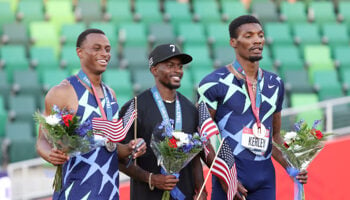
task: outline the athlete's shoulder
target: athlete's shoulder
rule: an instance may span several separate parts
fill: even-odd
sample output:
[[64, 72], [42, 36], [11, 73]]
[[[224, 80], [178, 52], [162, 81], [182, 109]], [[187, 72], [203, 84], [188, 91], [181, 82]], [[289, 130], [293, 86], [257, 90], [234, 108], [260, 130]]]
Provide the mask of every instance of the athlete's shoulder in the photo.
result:
[[206, 83], [214, 82], [218, 82], [220, 79], [221, 78], [222, 78], [226, 76], [230, 73], [227, 68], [226, 66], [223, 66], [219, 68], [210, 73], [204, 77], [201, 81], [199, 85], [200, 86]]
[[269, 71], [263, 70], [264, 76], [265, 79], [269, 79], [267, 80], [273, 84], [278, 85], [283, 85], [283, 79], [282, 81], [281, 77], [274, 73]]

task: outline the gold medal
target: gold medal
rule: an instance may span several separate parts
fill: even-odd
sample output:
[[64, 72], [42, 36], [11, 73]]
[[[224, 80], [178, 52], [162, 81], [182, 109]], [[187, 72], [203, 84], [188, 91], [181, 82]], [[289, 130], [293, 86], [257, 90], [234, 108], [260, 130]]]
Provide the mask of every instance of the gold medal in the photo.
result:
[[105, 142], [105, 146], [108, 151], [111, 152], [115, 151], [116, 149], [116, 143], [114, 143], [110, 141], [106, 140]]

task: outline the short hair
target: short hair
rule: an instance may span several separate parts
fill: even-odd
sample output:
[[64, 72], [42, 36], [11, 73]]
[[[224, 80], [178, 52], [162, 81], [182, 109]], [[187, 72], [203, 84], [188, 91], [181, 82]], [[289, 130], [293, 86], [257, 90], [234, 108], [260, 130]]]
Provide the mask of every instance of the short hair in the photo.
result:
[[81, 33], [78, 37], [76, 44], [76, 47], [81, 47], [81, 45], [86, 39], [87, 35], [94, 33], [101, 34], [105, 35], [105, 34], [102, 30], [98, 29], [87, 29]]
[[251, 15], [244, 15], [240, 16], [231, 21], [231, 22], [229, 26], [229, 30], [230, 38], [237, 38], [237, 30], [241, 25], [251, 23], [256, 23], [260, 25], [261, 27], [261, 24], [259, 20], [255, 17]]

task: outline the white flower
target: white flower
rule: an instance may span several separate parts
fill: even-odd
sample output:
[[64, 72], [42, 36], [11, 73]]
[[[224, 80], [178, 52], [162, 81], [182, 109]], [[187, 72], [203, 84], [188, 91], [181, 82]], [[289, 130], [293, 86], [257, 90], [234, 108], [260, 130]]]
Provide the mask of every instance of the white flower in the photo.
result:
[[284, 137], [284, 141], [289, 145], [290, 143], [296, 139], [297, 135], [297, 133], [295, 132], [287, 132]]
[[178, 147], [180, 147], [184, 145], [184, 144], [188, 144], [190, 141], [189, 137], [188, 136], [188, 135], [183, 132], [175, 131], [174, 133], [173, 131], [173, 135], [178, 141], [176, 143]]
[[45, 116], [46, 123], [52, 126], [53, 126], [57, 125], [60, 121], [60, 119], [55, 116], [57, 115], [50, 115], [46, 117]]

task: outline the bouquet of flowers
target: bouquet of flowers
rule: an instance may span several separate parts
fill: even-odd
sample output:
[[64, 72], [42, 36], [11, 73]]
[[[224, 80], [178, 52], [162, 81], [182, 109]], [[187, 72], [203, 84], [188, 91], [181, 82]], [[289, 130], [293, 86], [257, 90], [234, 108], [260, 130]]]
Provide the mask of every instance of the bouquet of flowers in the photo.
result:
[[[315, 120], [313, 126], [310, 128], [307, 123], [302, 120], [294, 124], [295, 131], [289, 132], [281, 132], [284, 142], [281, 146], [281, 144], [274, 143], [282, 152], [284, 156], [288, 163], [287, 171], [290, 176], [296, 177], [301, 170], [306, 170], [308, 166], [311, 162], [324, 147], [323, 141], [325, 141], [327, 136], [332, 134], [323, 134], [320, 130], [316, 129], [317, 126], [320, 122], [320, 120]], [[294, 177], [295, 189], [295, 199], [300, 200], [305, 200], [303, 185]]]
[[[167, 174], [172, 174], [177, 176], [181, 169], [185, 167], [203, 148], [202, 144], [207, 140], [203, 137], [200, 137], [198, 133], [191, 134], [187, 134], [183, 132], [179, 131], [173, 130], [172, 125], [164, 121], [159, 125], [157, 125], [152, 135], [150, 145], [153, 151], [157, 158], [157, 163], [164, 169]], [[165, 191], [162, 196], [162, 200], [170, 198], [170, 191]]]
[[[38, 112], [35, 113], [34, 116], [35, 121], [39, 124], [41, 129], [49, 142], [53, 145], [53, 147], [73, 156], [76, 155], [86, 153], [104, 144], [101, 139], [96, 139], [96, 136], [93, 134], [91, 121], [87, 121], [81, 124], [78, 116], [72, 115], [73, 111], [69, 111], [66, 109], [60, 110], [58, 106], [54, 105], [51, 112], [50, 116], [45, 116]], [[55, 191], [60, 191], [62, 184], [62, 165], [57, 166], [57, 167], [53, 185]]]

